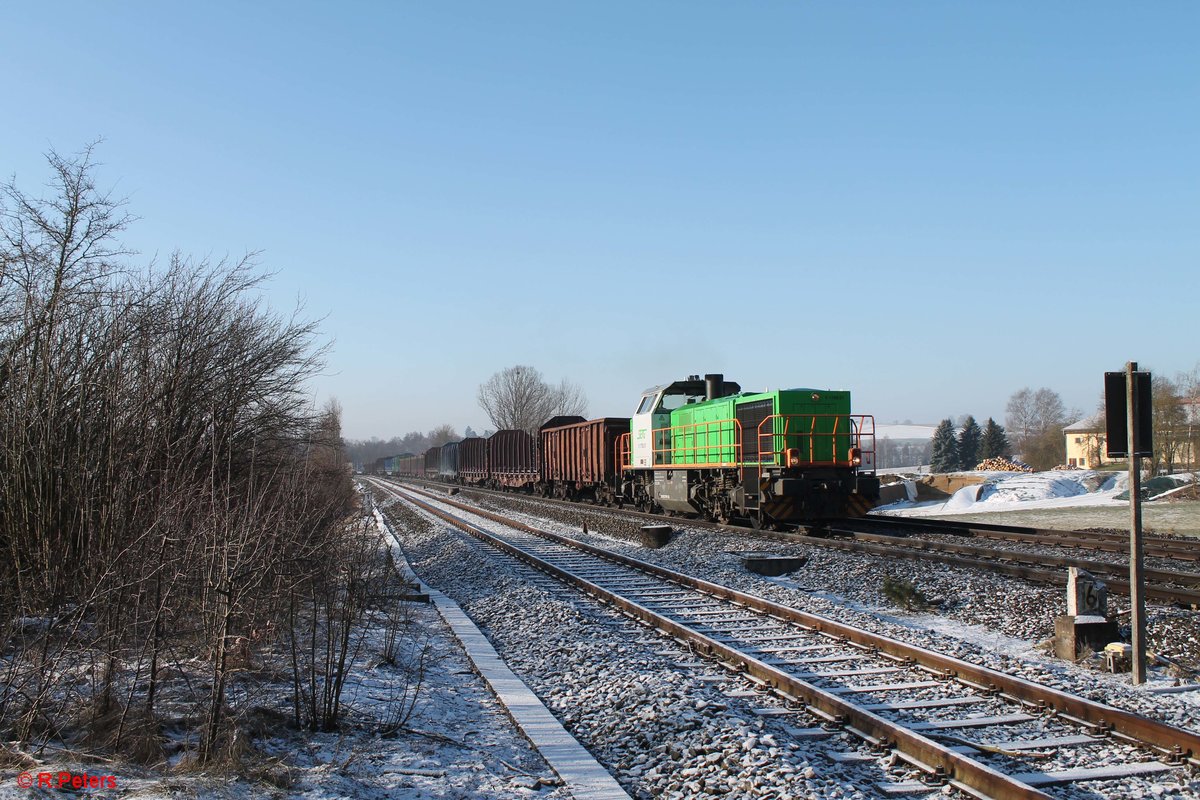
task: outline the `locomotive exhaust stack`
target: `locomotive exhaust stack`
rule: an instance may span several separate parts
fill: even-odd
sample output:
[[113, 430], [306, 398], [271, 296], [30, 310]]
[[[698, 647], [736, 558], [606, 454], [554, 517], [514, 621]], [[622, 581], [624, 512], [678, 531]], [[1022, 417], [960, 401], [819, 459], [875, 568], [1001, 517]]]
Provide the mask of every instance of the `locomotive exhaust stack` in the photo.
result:
[[706, 395], [706, 401], [710, 401], [724, 396], [724, 385], [723, 374], [717, 373], [715, 374], [708, 374], [704, 375]]

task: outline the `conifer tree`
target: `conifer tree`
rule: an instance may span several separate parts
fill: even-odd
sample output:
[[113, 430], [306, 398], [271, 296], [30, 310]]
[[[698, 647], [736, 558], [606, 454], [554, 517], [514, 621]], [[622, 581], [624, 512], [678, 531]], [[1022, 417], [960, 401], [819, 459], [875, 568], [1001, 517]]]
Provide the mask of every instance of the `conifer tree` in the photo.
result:
[[973, 470], [979, 462], [979, 449], [981, 437], [981, 430], [973, 416], [968, 415], [964, 421], [958, 439], [958, 456], [959, 470]]
[[948, 472], [955, 471], [958, 467], [957, 441], [955, 436], [953, 422], [949, 419], [944, 419], [936, 429], [931, 444], [931, 472]]
[[1004, 428], [998, 424], [990, 417], [986, 423], [979, 444], [979, 449], [977, 455], [980, 461], [992, 458], [1003, 457], [1008, 458], [1011, 452], [1011, 448]]

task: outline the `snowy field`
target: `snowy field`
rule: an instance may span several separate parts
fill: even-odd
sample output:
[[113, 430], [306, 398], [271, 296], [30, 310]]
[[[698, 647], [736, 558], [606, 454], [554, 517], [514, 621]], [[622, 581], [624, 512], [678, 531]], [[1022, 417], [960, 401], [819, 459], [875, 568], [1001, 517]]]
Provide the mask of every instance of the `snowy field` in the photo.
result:
[[[1129, 507], [1127, 499], [1116, 499], [1128, 490], [1127, 474], [1087, 470], [1072, 470], [1035, 473], [989, 472], [968, 473], [984, 478], [982, 483], [963, 487], [946, 500], [918, 502], [911, 499], [876, 508], [875, 514], [916, 517], [925, 516], [946, 519], [1051, 528], [1076, 529], [1093, 527], [1124, 528], [1129, 525]], [[1155, 532], [1200, 536], [1200, 501], [1170, 499], [1169, 491], [1143, 504], [1144, 527]], [[1174, 476], [1181, 484], [1192, 476]]]

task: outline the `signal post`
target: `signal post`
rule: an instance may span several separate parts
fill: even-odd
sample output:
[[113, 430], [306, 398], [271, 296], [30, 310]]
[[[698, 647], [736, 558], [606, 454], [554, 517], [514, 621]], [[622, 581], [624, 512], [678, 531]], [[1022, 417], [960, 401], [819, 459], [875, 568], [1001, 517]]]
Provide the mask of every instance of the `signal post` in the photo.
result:
[[1132, 678], [1134, 685], [1145, 682], [1147, 669], [1146, 646], [1146, 619], [1144, 591], [1142, 525], [1140, 487], [1140, 457], [1152, 455], [1151, 375], [1147, 372], [1138, 372], [1136, 362], [1127, 362], [1125, 372], [1110, 372], [1105, 375], [1106, 447], [1108, 457], [1128, 456], [1129, 471], [1130, 523], [1130, 585], [1132, 648]]

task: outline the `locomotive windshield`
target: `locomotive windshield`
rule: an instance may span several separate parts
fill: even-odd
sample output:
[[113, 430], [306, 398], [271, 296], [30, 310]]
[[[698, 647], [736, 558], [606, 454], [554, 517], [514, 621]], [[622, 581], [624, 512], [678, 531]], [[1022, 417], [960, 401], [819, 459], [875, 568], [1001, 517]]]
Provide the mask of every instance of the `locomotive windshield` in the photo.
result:
[[698, 395], [692, 394], [665, 394], [657, 411], [672, 411], [690, 403], [702, 401], [706, 398], [703, 394]]
[[704, 393], [683, 392], [673, 391], [669, 388], [663, 392], [644, 394], [635, 414], [642, 414], [651, 412], [662, 413], [673, 411], [688, 404], [702, 401], [706, 399]]

